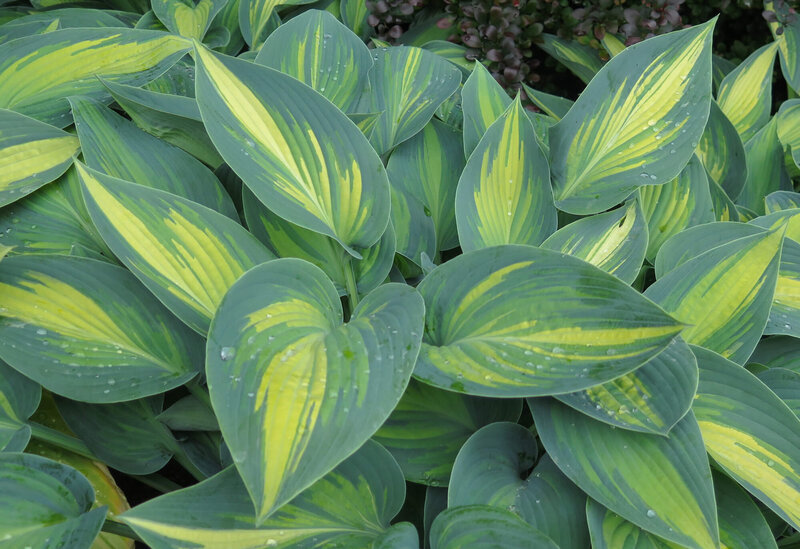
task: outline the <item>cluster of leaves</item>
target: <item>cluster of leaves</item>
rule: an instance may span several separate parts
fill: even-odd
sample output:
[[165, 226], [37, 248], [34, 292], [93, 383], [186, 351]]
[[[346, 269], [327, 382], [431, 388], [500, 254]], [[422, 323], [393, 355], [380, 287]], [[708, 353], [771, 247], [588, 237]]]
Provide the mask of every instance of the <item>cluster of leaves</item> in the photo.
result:
[[[576, 101], [524, 88], [542, 112], [532, 113], [506, 94], [483, 64], [466, 62], [463, 48], [436, 39], [419, 46], [367, 48], [368, 13], [363, 2], [325, 3], [330, 12], [260, 0], [153, 0], [145, 14], [124, 0], [108, 11], [38, 0], [32, 5], [0, 7], [0, 335], [0, 547], [130, 548], [136, 538], [154, 549], [347, 548], [401, 549], [686, 547], [699, 549], [792, 547], [800, 533], [800, 272], [800, 99], [772, 107], [771, 87], [776, 57], [789, 88], [800, 92], [800, 22], [788, 21], [738, 66], [711, 53], [714, 20], [627, 46], [604, 38], [608, 62], [565, 40], [550, 47], [588, 85]], [[162, 493], [146, 498], [126, 487], [137, 481]]]

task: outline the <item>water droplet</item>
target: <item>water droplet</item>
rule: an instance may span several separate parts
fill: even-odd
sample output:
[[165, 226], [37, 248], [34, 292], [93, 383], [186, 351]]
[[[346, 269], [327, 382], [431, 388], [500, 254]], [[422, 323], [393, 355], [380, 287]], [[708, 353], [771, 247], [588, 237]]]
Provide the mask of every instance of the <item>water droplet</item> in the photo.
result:
[[651, 126], [656, 126], [654, 125], [658, 122], [656, 120], [652, 119], [651, 118], [648, 122], [648, 125]]
[[652, 518], [656, 517], [656, 512], [651, 509], [648, 509], [646, 513], [646, 514], [648, 518]]
[[44, 329], [40, 328], [36, 330], [36, 334], [42, 336], [46, 335], [47, 333], [48, 332]]
[[109, 379], [107, 383], [109, 384], [107, 385], [113, 385], [117, 382], [113, 379]]
[[220, 352], [220, 356], [221, 360], [226, 361], [232, 358], [235, 354], [235, 349], [232, 347], [223, 347]]

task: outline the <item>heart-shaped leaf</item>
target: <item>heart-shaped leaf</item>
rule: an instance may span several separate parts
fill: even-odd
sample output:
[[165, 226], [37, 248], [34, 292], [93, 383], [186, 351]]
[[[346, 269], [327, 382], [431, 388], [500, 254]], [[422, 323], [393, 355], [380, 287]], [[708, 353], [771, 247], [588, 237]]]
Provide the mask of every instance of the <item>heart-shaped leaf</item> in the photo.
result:
[[359, 303], [347, 324], [342, 324], [341, 303], [334, 287], [321, 270], [307, 262], [295, 259], [280, 259], [256, 267], [241, 277], [226, 295], [212, 323], [207, 348], [207, 373], [212, 402], [224, 437], [256, 507], [258, 523], [332, 469], [374, 434], [397, 404], [409, 380], [422, 338], [424, 304], [414, 288], [390, 283], [377, 288]]
[[215, 16], [226, 4], [228, 0], [151, 0], [151, 8], [153, 12], [168, 30], [176, 34], [189, 38], [200, 40], [204, 37]]

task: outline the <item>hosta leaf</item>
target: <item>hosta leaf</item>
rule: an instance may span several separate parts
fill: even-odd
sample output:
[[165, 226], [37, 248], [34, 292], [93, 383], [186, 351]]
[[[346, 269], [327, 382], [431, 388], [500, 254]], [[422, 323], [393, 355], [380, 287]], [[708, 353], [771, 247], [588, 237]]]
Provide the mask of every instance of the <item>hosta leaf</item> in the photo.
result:
[[648, 239], [648, 231], [646, 221], [638, 201], [632, 200], [626, 205], [609, 212], [580, 219], [562, 228], [548, 238], [542, 243], [542, 247], [577, 257], [586, 261], [630, 284], [637, 276], [644, 260]]
[[145, 475], [160, 470], [169, 460], [177, 444], [169, 429], [156, 418], [161, 411], [164, 396], [158, 395], [149, 398], [111, 404], [91, 404], [60, 398], [56, 399], [58, 410], [69, 428], [73, 432], [86, 444], [95, 456], [113, 468], [129, 474]]
[[316, 92], [291, 77], [252, 63], [214, 54], [204, 48], [197, 48], [196, 54], [198, 65], [197, 92], [199, 106], [209, 134], [223, 157], [261, 201], [282, 217], [298, 225], [333, 237], [346, 247], [368, 247], [376, 242], [384, 231], [389, 218], [390, 202], [388, 182], [382, 163], [361, 132], [346, 116]]
[[780, 142], [783, 146], [789, 148], [795, 164], [800, 168], [800, 99], [794, 99], [785, 102], [782, 104], [776, 117], [777, 121], [777, 135]]
[[777, 284], [769, 317], [763, 334], [784, 334], [800, 336], [800, 244], [793, 240], [788, 239], [784, 241]]
[[787, 336], [776, 336], [761, 340], [749, 361], [761, 364], [769, 368], [784, 368], [795, 372], [800, 373], [800, 339]]
[[310, 0], [239, 0], [239, 25], [243, 37], [252, 50], [257, 50], [272, 31], [278, 26], [279, 22], [274, 8], [280, 5], [293, 5], [309, 3]]
[[432, 524], [435, 518], [447, 508], [447, 488], [438, 488], [427, 486], [425, 494], [425, 499], [423, 511], [424, 533], [424, 549], [430, 549], [430, 532]]
[[430, 549], [458, 549], [468, 547], [496, 547], [504, 549], [519, 548], [558, 549], [558, 545], [544, 534], [528, 524], [511, 511], [487, 505], [472, 505], [459, 507], [450, 507], [438, 515], [432, 524], [430, 534]]
[[712, 179], [708, 177], [708, 183], [712, 201], [714, 205], [715, 214], [717, 221], [739, 221], [739, 215], [735, 205], [722, 188]]
[[179, 386], [193, 377], [202, 358], [201, 340], [179, 322], [124, 269], [106, 263], [84, 258], [61, 256], [28, 255], [5, 258], [0, 264], [0, 292], [3, 296], [0, 323], [0, 357], [20, 372], [58, 394], [89, 402], [115, 402], [157, 393]]
[[461, 72], [449, 62], [433, 53], [417, 47], [403, 47], [382, 48], [373, 50], [374, 65], [369, 75], [370, 88], [359, 104], [360, 112], [383, 112], [369, 140], [379, 153], [383, 154], [418, 133], [429, 122], [437, 108], [458, 89], [461, 79]]
[[205, 334], [222, 296], [241, 274], [251, 267], [275, 257], [256, 238], [231, 219], [191, 201], [163, 191], [116, 179], [79, 165], [78, 169], [88, 209], [99, 232], [118, 258], [177, 316], [200, 334]]
[[792, 411], [795, 415], [800, 417], [800, 373], [783, 368], [771, 368], [758, 374], [758, 378], [782, 400]]
[[711, 83], [710, 75], [712, 22], [660, 36], [635, 44], [610, 60], [590, 83], [570, 111], [550, 131], [550, 155], [554, 192], [558, 209], [577, 214], [598, 213], [621, 201], [640, 185], [665, 183], [676, 177], [691, 157], [701, 136], [708, 117]]
[[239, 0], [228, 0], [222, 9], [217, 14], [212, 23], [211, 28], [222, 27], [228, 29], [229, 39], [228, 44], [218, 47], [217, 50], [228, 55], [235, 55], [240, 52], [245, 44], [244, 38], [242, 36], [239, 25]]
[[234, 204], [212, 172], [200, 162], [185, 152], [139, 129], [132, 123], [96, 101], [81, 97], [71, 97], [70, 101], [84, 161], [89, 167], [114, 177], [172, 193], [217, 211], [236, 220], [237, 216]]
[[725, 192], [730, 197], [735, 198], [739, 196], [747, 178], [748, 170], [743, 142], [736, 129], [717, 103], [712, 101], [707, 124], [701, 137], [695, 152], [700, 159], [708, 174]]
[[708, 453], [725, 472], [781, 517], [796, 528], [800, 525], [800, 421], [781, 400], [750, 372], [710, 351], [694, 348], [700, 370], [698, 395], [693, 405]]
[[187, 152], [215, 169], [223, 162], [210, 140], [202, 123], [198, 107], [193, 98], [176, 95], [170, 95], [149, 90], [102, 80], [114, 99], [125, 111], [136, 125], [148, 133]]
[[648, 242], [646, 256], [649, 262], [653, 262], [659, 249], [667, 239], [689, 227], [715, 221], [715, 214], [706, 173], [700, 161], [694, 156], [678, 177], [667, 183], [660, 185], [644, 186], [639, 188], [639, 197], [648, 227]]
[[776, 191], [765, 196], [765, 206], [766, 214], [774, 213], [781, 210], [794, 209], [800, 208], [800, 193], [789, 191]]
[[436, 253], [436, 233], [434, 223], [425, 206], [417, 198], [402, 190], [391, 187], [391, 225], [395, 228], [396, 242], [396, 252], [420, 266], [423, 263], [421, 258], [423, 254], [430, 258], [434, 257]]
[[468, 59], [466, 55], [468, 52], [466, 46], [445, 40], [432, 40], [422, 45], [422, 48], [433, 52], [449, 61], [459, 68], [464, 76], [468, 77], [474, 69], [476, 61]]
[[745, 145], [745, 150], [748, 168], [748, 175], [742, 191], [735, 200], [737, 204], [751, 209], [760, 215], [765, 214], [764, 197], [777, 190], [791, 190], [792, 185], [783, 163], [783, 150], [776, 131], [777, 125], [776, 118], [773, 118], [750, 139]]
[[278, 547], [290, 549], [334, 547], [369, 547], [374, 539], [389, 528], [389, 522], [400, 510], [406, 494], [402, 474], [390, 454], [376, 443], [368, 441], [363, 447], [257, 527], [253, 515], [253, 507], [244, 484], [232, 467], [197, 485], [153, 499], [132, 509], [120, 517], [154, 549], [259, 549], [265, 547]]
[[65, 98], [71, 95], [82, 94], [106, 101], [110, 97], [96, 76], [102, 76], [112, 81], [138, 85], [153, 79], [165, 71], [190, 49], [190, 44], [182, 38], [160, 32], [119, 28], [79, 28], [62, 30], [28, 37], [0, 46], [0, 108], [10, 109], [60, 127], [70, 125], [69, 105]]
[[459, 177], [463, 170], [465, 163], [459, 133], [438, 120], [433, 119], [423, 130], [400, 145], [392, 152], [387, 167], [388, 176], [392, 186], [412, 195], [426, 207], [434, 223], [438, 250], [448, 250], [458, 246], [458, 236], [454, 210], [453, 206]]
[[219, 431], [218, 423], [210, 406], [193, 395], [189, 395], [177, 401], [156, 417], [173, 431]]
[[90, 510], [95, 498], [94, 489], [84, 476], [73, 468], [39, 456], [19, 453], [0, 453], [0, 532], [4, 532], [2, 544], [7, 547], [54, 549], [58, 547], [68, 547], [76, 549], [89, 549], [98, 533], [106, 515], [106, 507]]
[[482, 63], [476, 63], [470, 75], [466, 80], [461, 91], [463, 115], [463, 141], [464, 155], [468, 158], [487, 130], [508, 108], [512, 102], [511, 98], [493, 77]]
[[369, 50], [361, 40], [327, 11], [310, 10], [286, 22], [272, 33], [260, 49], [254, 62], [280, 71], [293, 77], [315, 89], [343, 111], [348, 113], [358, 100], [367, 82], [367, 76], [372, 64], [372, 57]]
[[755, 547], [767, 549], [778, 549], [775, 540], [764, 517], [758, 507], [741, 487], [724, 475], [714, 471], [713, 478], [718, 510], [721, 546], [731, 549], [747, 549]]
[[416, 291], [405, 285], [390, 284], [379, 287], [358, 304], [348, 324], [342, 324], [341, 303], [334, 287], [321, 270], [300, 259], [279, 259], [250, 270], [227, 293], [211, 327], [207, 349], [207, 373], [212, 402], [225, 439], [256, 506], [256, 517], [260, 522], [338, 464], [374, 434], [397, 404], [410, 377], [422, 337], [423, 303]]
[[228, 0], [151, 0], [152, 9], [154, 13], [167, 29], [176, 34], [189, 38], [201, 40], [205, 35], [217, 13], [225, 6]]
[[645, 295], [660, 305], [679, 320], [690, 325], [681, 333], [686, 342], [702, 346], [715, 351], [735, 362], [744, 363], [756, 346], [768, 317], [777, 281], [783, 231], [777, 229], [772, 231], [739, 239], [712, 249], [690, 260], [666, 274], [647, 289]]
[[448, 507], [455, 507], [479, 504], [490, 505], [512, 511], [554, 541], [563, 549], [582, 549], [588, 546], [588, 533], [585, 513], [586, 495], [559, 471], [549, 456], [544, 456], [536, 464], [538, 452], [535, 435], [520, 425], [504, 422], [498, 422], [484, 427], [470, 437], [461, 449], [455, 463], [448, 492]]
[[741, 136], [743, 141], [747, 142], [769, 120], [771, 104], [771, 83], [775, 56], [778, 49], [778, 43], [774, 42], [760, 48], [747, 57], [748, 58], [727, 75], [720, 85], [717, 95], [717, 101], [721, 109], [737, 130]]
[[[41, 5], [38, 0], [34, 0], [31, 4], [44, 11], [26, 11], [28, 14], [15, 20], [13, 24], [20, 24], [38, 21], [50, 24], [57, 21], [59, 28], [118, 27], [131, 26], [118, 17], [124, 15], [117, 11], [71, 7], [59, 8], [53, 5], [47, 6]], [[73, 0], [62, 4], [75, 4]], [[99, 3], [98, 7], [106, 7]]]
[[682, 326], [620, 280], [576, 258], [532, 247], [508, 245], [479, 250], [459, 256], [432, 271], [418, 287], [426, 302], [427, 314], [425, 340], [415, 372], [416, 377], [435, 386], [476, 395], [506, 397], [565, 393], [584, 389], [626, 374], [660, 353], [681, 330]]
[[528, 98], [542, 111], [557, 121], [564, 117], [575, 102], [562, 97], [549, 94], [534, 89], [524, 84], [522, 86]]
[[459, 450], [467, 439], [481, 427], [497, 421], [517, 421], [521, 411], [521, 401], [514, 399], [486, 399], [440, 390], [412, 380], [398, 405], [373, 438], [392, 453], [409, 481], [435, 486], [448, 484], [453, 463]]
[[536, 44], [560, 62], [585, 83], [589, 83], [601, 69], [603, 65], [595, 49], [573, 40], [568, 40], [544, 32], [541, 36], [542, 42]]
[[59, 22], [57, 19], [52, 21], [40, 20], [23, 21], [17, 20], [11, 23], [7, 23], [0, 26], [0, 45], [15, 39], [54, 31], [59, 29]]
[[28, 418], [36, 411], [41, 397], [41, 387], [0, 360], [0, 452], [20, 452], [24, 450], [29, 441], [31, 432], [27, 422]]
[[369, 248], [358, 250], [363, 259], [355, 260], [333, 239], [324, 235], [293, 224], [277, 216], [262, 204], [249, 190], [244, 190], [244, 213], [250, 231], [278, 257], [292, 257], [306, 260], [321, 268], [335, 284], [340, 295], [346, 294], [346, 269], [352, 268], [359, 293], [367, 293], [381, 284], [389, 274], [396, 251], [395, 232], [390, 223], [378, 243]]
[[[783, 32], [778, 39], [780, 58], [780, 63], [783, 75], [788, 84], [796, 93], [800, 93], [800, 57], [798, 54], [798, 46], [800, 43], [800, 22], [793, 17], [791, 20], [787, 19], [782, 25]], [[773, 24], [770, 24], [771, 29], [773, 30]]]
[[467, 251], [503, 244], [520, 244], [539, 245], [557, 229], [557, 212], [552, 198], [547, 160], [538, 143], [535, 133], [518, 96], [512, 105], [489, 127], [468, 159], [459, 181], [456, 193], [455, 212], [461, 249]]
[[341, 0], [340, 5], [340, 17], [342, 22], [357, 35], [361, 38], [365, 38], [369, 34], [371, 30], [367, 22], [367, 18], [369, 14], [369, 10], [365, 3], [360, 0]]
[[37, 120], [9, 110], [0, 109], [0, 206], [4, 206], [19, 199], [56, 179], [68, 169], [79, 150], [80, 144], [75, 136]]
[[689, 411], [695, 394], [698, 380], [697, 363], [687, 344], [678, 337], [661, 353], [633, 372], [580, 392], [556, 396], [564, 403], [600, 421], [619, 427], [636, 431], [656, 433], [664, 435]]
[[786, 226], [786, 237], [800, 243], [800, 209], [789, 209], [779, 211], [769, 215], [761, 216], [751, 221], [750, 224], [767, 229], [777, 229]]
[[591, 549], [614, 549], [618, 548], [633, 549], [678, 549], [684, 546], [662, 539], [644, 530], [593, 500], [589, 498], [586, 507], [586, 512], [591, 538]]
[[187, 60], [181, 59], [160, 76], [141, 86], [147, 90], [164, 94], [194, 97], [195, 93], [195, 77], [194, 64]]
[[668, 437], [619, 429], [594, 420], [552, 399], [528, 399], [538, 432], [548, 453], [563, 472], [593, 499], [635, 524], [665, 539], [693, 548], [716, 548], [719, 544], [716, 509], [710, 470], [700, 431], [693, 415], [689, 413], [673, 427]]

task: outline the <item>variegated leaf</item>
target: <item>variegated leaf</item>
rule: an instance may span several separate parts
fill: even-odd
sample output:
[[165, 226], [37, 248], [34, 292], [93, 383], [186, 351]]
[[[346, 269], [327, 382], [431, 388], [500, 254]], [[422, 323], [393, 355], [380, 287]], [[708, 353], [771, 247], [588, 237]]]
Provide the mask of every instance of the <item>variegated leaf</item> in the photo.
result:
[[728, 196], [735, 199], [741, 192], [747, 178], [748, 170], [743, 142], [736, 129], [716, 102], [711, 102], [711, 106], [708, 121], [695, 152], [702, 162], [710, 178], [720, 186]]
[[31, 430], [26, 420], [37, 410], [41, 396], [41, 389], [40, 385], [24, 376], [0, 360], [0, 452], [22, 452], [30, 440]]
[[787, 101], [782, 104], [776, 117], [777, 121], [777, 135], [781, 144], [791, 152], [792, 158], [795, 164], [800, 168], [800, 99], [793, 99]]
[[595, 49], [574, 40], [564, 39], [552, 34], [545, 33], [541, 35], [542, 42], [536, 44], [560, 62], [585, 83], [589, 83], [602, 68], [603, 64]]
[[465, 157], [469, 157], [487, 130], [508, 108], [511, 104], [511, 99], [482, 63], [476, 63], [470, 75], [466, 80], [461, 92], [464, 121], [463, 126], [463, 144]]
[[528, 97], [538, 108], [557, 121], [564, 117], [574, 103], [574, 102], [566, 98], [545, 93], [534, 89], [528, 86], [523, 83], [523, 89]]
[[735, 200], [736, 204], [751, 209], [759, 215], [764, 214], [764, 197], [777, 190], [792, 190], [792, 184], [783, 162], [783, 150], [777, 135], [777, 120], [775, 116], [749, 140], [745, 144], [745, 151], [748, 170], [746, 181], [742, 191]]
[[783, 210], [800, 208], [800, 193], [789, 191], [776, 191], [765, 196], [765, 208], [766, 214], [774, 213]]
[[510, 511], [487, 505], [468, 505], [470, 506], [449, 507], [437, 516], [432, 523], [430, 533], [430, 549], [459, 549], [467, 547], [527, 547], [539, 549], [558, 549], [558, 545], [544, 534], [527, 523]]
[[226, 4], [228, 0], [151, 0], [152, 9], [154, 13], [167, 29], [178, 35], [198, 40], [202, 40], [216, 15]]

